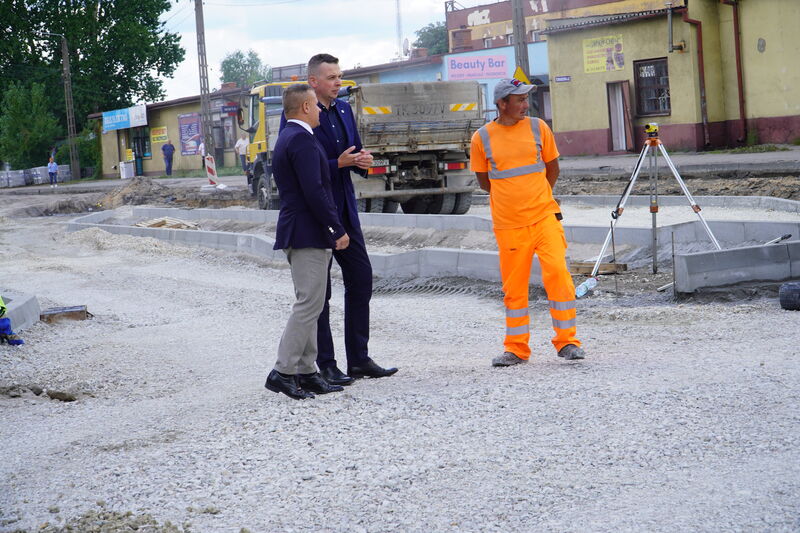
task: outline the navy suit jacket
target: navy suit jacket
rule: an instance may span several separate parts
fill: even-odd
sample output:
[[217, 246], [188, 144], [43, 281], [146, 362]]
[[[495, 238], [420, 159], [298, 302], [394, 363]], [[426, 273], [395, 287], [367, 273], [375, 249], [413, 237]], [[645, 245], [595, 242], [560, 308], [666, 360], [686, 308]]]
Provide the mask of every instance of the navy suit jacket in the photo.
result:
[[[329, 127], [324, 127], [322, 124], [314, 129], [314, 133], [325, 151], [332, 184], [333, 196], [341, 222], [349, 222], [348, 226], [360, 231], [360, 225], [353, 183], [350, 174], [351, 170], [366, 177], [367, 171], [354, 166], [341, 168], [338, 167], [338, 158], [341, 154], [336, 145], [335, 134]], [[345, 149], [351, 146], [355, 146], [354, 152], [360, 151], [363, 146], [357, 128], [352, 108], [347, 101], [337, 98], [335, 107], [344, 125], [346, 138]], [[281, 117], [281, 131], [286, 126], [285, 116]]]
[[275, 249], [298, 248], [312, 248], [331, 249], [335, 247], [335, 241], [346, 233], [341, 223], [334, 204], [327, 158], [322, 147], [315, 137], [299, 124], [287, 123], [286, 127], [280, 132], [273, 153], [273, 175], [279, 191], [281, 206], [276, 231]]

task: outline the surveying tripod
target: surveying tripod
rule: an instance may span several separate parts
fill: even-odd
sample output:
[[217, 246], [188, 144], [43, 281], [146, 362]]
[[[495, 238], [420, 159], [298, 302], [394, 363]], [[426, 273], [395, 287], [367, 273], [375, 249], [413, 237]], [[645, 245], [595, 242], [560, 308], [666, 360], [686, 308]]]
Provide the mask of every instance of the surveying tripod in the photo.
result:
[[657, 181], [658, 177], [657, 156], [660, 152], [685, 196], [688, 200], [692, 209], [696, 213], [704, 228], [717, 250], [722, 249], [703, 216], [700, 207], [695, 201], [673, 163], [658, 136], [658, 124], [650, 123], [645, 126], [645, 131], [648, 136], [640, 153], [632, 175], [616, 207], [611, 213], [612, 223], [589, 279], [596, 278], [604, 255], [611, 240], [614, 229], [622, 214], [626, 203], [631, 193], [642, 168], [645, 157], [649, 159], [651, 185], [650, 206], [650, 211], [652, 215], [652, 237], [653, 272], [657, 273], [657, 224], [658, 202]]

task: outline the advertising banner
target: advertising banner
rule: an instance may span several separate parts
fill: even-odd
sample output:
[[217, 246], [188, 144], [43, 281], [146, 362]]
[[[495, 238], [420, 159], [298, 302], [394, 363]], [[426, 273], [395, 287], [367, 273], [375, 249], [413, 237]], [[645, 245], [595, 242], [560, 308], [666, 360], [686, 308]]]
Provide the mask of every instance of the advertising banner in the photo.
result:
[[624, 59], [622, 35], [616, 35], [583, 40], [583, 47], [584, 69], [585, 73], [595, 73], [622, 70], [624, 69]]
[[197, 155], [201, 136], [201, 125], [199, 113], [191, 113], [187, 114], [182, 114], [178, 116], [178, 121], [181, 150], [181, 155]]
[[151, 143], [153, 144], [158, 143], [162, 143], [166, 142], [168, 138], [167, 133], [167, 127], [154, 127], [150, 129], [151, 137]]
[[509, 76], [509, 63], [505, 55], [501, 55], [489, 56], [451, 57], [447, 59], [448, 69], [448, 79], [452, 81], [465, 80], [504, 78]]
[[103, 132], [143, 126], [147, 125], [146, 105], [142, 104], [137, 106], [105, 112], [102, 113], [103, 125]]

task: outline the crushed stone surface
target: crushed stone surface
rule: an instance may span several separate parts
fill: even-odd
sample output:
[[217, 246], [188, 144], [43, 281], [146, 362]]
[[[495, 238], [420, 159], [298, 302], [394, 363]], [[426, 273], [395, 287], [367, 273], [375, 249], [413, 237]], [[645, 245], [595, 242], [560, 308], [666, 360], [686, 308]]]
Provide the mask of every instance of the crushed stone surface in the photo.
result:
[[[489, 361], [502, 350], [503, 310], [499, 284], [453, 280], [417, 280], [418, 291], [379, 280], [371, 309], [371, 353], [380, 364], [401, 367], [393, 378], [359, 381], [342, 392], [299, 403], [262, 387], [295, 296], [287, 264], [88, 229], [66, 235], [61, 216], [31, 218], [0, 206], [0, 284], [37, 296], [42, 307], [86, 304], [94, 319], [35, 325], [21, 333], [25, 346], [0, 348], [0, 403], [0, 531], [130, 530], [151, 531], [489, 531], [797, 531], [800, 494], [800, 314], [781, 310], [776, 297], [758, 293], [746, 300], [677, 303], [651, 287], [666, 281], [641, 273], [619, 298], [606, 285], [592, 298], [579, 301], [579, 335], [589, 358], [567, 363], [554, 355], [546, 298], [532, 290], [532, 362], [505, 369], [492, 368]], [[338, 355], [343, 353], [342, 284], [335, 274], [331, 312]], [[52, 400], [48, 390], [71, 394], [75, 401]]]

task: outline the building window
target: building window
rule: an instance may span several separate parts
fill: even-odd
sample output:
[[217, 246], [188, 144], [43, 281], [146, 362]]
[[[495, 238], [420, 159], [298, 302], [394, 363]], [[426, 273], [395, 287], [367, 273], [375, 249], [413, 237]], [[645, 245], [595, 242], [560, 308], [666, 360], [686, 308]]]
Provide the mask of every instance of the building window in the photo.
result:
[[544, 40], [542, 35], [540, 31], [535, 30], [531, 30], [528, 32], [528, 36], [529, 42], [540, 42]]
[[667, 58], [653, 60], [639, 61], [634, 62], [635, 79], [637, 102], [637, 112], [639, 116], [656, 115], [669, 115], [671, 111], [669, 80], [667, 64]]
[[513, 45], [514, 43], [514, 37], [513, 33], [506, 35], [506, 44], [509, 45]]
[[488, 37], [483, 39], [484, 48], [491, 48], [492, 46], [492, 38], [490, 37]]

